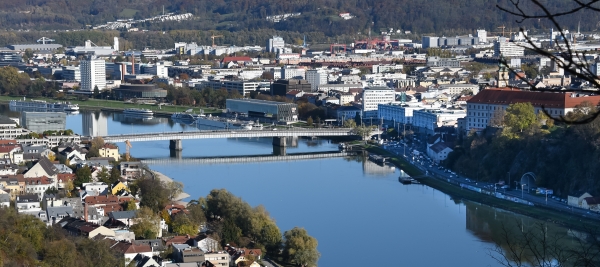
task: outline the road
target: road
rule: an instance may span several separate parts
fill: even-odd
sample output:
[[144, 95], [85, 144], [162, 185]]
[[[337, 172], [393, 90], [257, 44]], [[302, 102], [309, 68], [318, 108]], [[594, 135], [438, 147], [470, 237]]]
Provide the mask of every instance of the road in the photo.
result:
[[562, 212], [566, 212], [574, 215], [593, 219], [600, 220], [600, 213], [576, 207], [568, 206], [567, 204], [551, 198], [549, 195], [546, 200], [545, 196], [535, 195], [525, 191], [523, 192], [519, 189], [514, 188], [507, 191], [504, 189], [495, 189], [495, 183], [479, 182], [475, 179], [451, 173], [444, 169], [439, 167], [424, 159], [413, 156], [413, 151], [417, 150], [420, 154], [425, 155], [426, 143], [425, 139], [420, 139], [412, 144], [405, 145], [399, 144], [395, 145], [385, 144], [382, 147], [388, 151], [397, 155], [403, 156], [412, 164], [431, 176], [457, 185], [464, 184], [479, 188], [486, 191], [501, 192], [506, 195], [513, 197], [522, 199], [530, 202], [537, 206], [551, 208]]

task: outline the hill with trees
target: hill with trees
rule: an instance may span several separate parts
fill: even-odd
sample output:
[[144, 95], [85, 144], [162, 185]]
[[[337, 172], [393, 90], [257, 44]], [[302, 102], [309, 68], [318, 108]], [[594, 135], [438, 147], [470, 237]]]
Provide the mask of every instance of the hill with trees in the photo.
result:
[[[553, 121], [542, 113], [536, 116], [533, 106], [529, 103], [518, 103], [508, 107], [505, 114], [495, 114], [495, 120], [494, 124], [503, 128], [488, 128], [480, 134], [473, 133], [461, 140], [445, 162], [446, 166], [454, 169], [459, 173], [471, 177], [476, 177], [479, 181], [497, 182], [502, 179], [508, 182], [508, 172], [511, 176], [513, 181], [517, 181], [524, 173], [531, 172], [535, 173], [537, 186], [553, 189], [556, 195], [566, 198], [568, 194], [581, 190], [589, 192], [593, 195], [600, 193], [600, 182], [597, 178], [600, 173], [600, 118], [596, 118], [590, 123], [570, 125]], [[579, 121], [588, 118], [597, 112], [597, 107], [588, 102], [584, 102], [573, 111], [567, 114], [566, 118], [570, 121]]]
[[[178, 22], [146, 23], [138, 27], [157, 33], [168, 32], [174, 41], [197, 41], [187, 39], [179, 33], [171, 32], [177, 30], [195, 30], [182, 34], [200, 39], [208, 44], [210, 33], [196, 31], [209, 31], [234, 32], [239, 34], [225, 36], [222, 42], [235, 45], [252, 44], [263, 44], [266, 36], [277, 33], [292, 33], [294, 42], [301, 43], [303, 34], [308, 33], [309, 42], [349, 42], [356, 39], [366, 39], [370, 29], [373, 36], [390, 28], [410, 31], [419, 35], [433, 33], [450, 35], [462, 33], [470, 33], [479, 28], [495, 30], [502, 25], [517, 31], [516, 17], [497, 9], [496, 4], [511, 8], [510, 1], [486, 1], [482, 0], [464, 1], [453, 0], [449, 1], [433, 0], [412, 1], [404, 0], [391, 1], [353, 0], [349, 1], [337, 0], [309, 0], [292, 1], [270, 0], [227, 0], [205, 1], [176, 0], [172, 1], [160, 0], [129, 1], [123, 0], [109, 0], [105, 1], [91, 0], [72, 1], [60, 0], [38, 0], [20, 1], [0, 0], [0, 28], [7, 30], [23, 29], [28, 30], [49, 30], [84, 29], [110, 21], [132, 18], [140, 19], [162, 14], [164, 6], [165, 12], [191, 13], [195, 16], [192, 21]], [[572, 1], [565, 0], [547, 1], [549, 10], [563, 10], [574, 5]], [[529, 20], [521, 25], [530, 29], [546, 29], [552, 26], [546, 21]], [[559, 19], [566, 28], [576, 29], [580, 16], [567, 16]], [[301, 15], [276, 23], [266, 20], [267, 16], [279, 15], [288, 13], [301, 13]], [[584, 11], [580, 14], [588, 21], [600, 21], [598, 12]], [[11, 33], [0, 36], [0, 43], [5, 43], [4, 38], [12, 39], [21, 34]], [[597, 30], [596, 24], [582, 23], [582, 30]], [[346, 20], [338, 16], [343, 12], [349, 12], [354, 18]], [[523, 2], [522, 7], [536, 10], [530, 2]], [[129, 33], [121, 36], [129, 40], [126, 35], [135, 35], [140, 33]], [[29, 33], [38, 39], [40, 34]], [[158, 43], [152, 47], [162, 48]], [[75, 45], [72, 43], [62, 43], [68, 45]], [[81, 41], [75, 44], [82, 45]]]

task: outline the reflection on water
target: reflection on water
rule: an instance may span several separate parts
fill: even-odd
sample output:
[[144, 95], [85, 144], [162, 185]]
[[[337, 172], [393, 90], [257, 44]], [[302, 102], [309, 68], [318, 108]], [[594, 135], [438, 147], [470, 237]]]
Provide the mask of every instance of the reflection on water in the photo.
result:
[[146, 117], [138, 116], [126, 115], [122, 113], [112, 113], [112, 119], [123, 124], [132, 125], [156, 125], [167, 122], [169, 120], [168, 118], [152, 117]]

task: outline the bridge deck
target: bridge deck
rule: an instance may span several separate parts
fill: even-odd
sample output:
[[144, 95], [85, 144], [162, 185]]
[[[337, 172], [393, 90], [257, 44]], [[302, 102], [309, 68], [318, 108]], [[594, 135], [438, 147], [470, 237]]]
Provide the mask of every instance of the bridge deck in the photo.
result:
[[151, 164], [155, 165], [164, 164], [214, 164], [237, 163], [253, 163], [262, 162], [285, 161], [293, 161], [326, 158], [339, 157], [343, 157], [356, 155], [356, 152], [347, 152], [342, 152], [309, 153], [301, 154], [291, 154], [279, 156], [270, 155], [250, 156], [219, 157], [203, 158], [190, 158], [178, 159], [174, 158], [154, 159], [142, 159], [141, 161], [146, 164]]
[[292, 130], [226, 130], [204, 131], [194, 131], [172, 132], [128, 134], [103, 136], [104, 141], [109, 142], [123, 142], [126, 140], [133, 142], [168, 140], [202, 139], [215, 138], [247, 138], [270, 137], [301, 137], [299, 136], [310, 137], [337, 136], [354, 136], [353, 129], [347, 128], [319, 129], [303, 129], [297, 128]]

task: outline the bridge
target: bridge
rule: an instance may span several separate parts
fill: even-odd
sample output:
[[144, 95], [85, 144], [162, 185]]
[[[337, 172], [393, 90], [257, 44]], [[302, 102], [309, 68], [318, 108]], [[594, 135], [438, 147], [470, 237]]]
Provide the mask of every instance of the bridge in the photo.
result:
[[296, 128], [288, 129], [266, 130], [209, 130], [193, 131], [171, 132], [145, 133], [138, 133], [115, 135], [102, 136], [104, 141], [114, 143], [127, 141], [132, 142], [157, 141], [164, 140], [170, 140], [170, 149], [175, 150], [183, 150], [181, 140], [192, 139], [227, 138], [249, 138], [272, 137], [274, 146], [284, 147], [287, 146], [286, 137], [320, 137], [343, 136], [356, 136], [352, 128], [320, 128], [316, 129]]
[[263, 162], [290, 161], [306, 160], [327, 158], [353, 156], [356, 155], [356, 152], [319, 152], [317, 153], [303, 153], [283, 155], [267, 155], [245, 156], [219, 157], [186, 158], [170, 158], [148, 159], [141, 159], [142, 163], [155, 165], [190, 164], [219, 164], [234, 163], [243, 164]]

